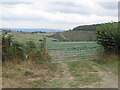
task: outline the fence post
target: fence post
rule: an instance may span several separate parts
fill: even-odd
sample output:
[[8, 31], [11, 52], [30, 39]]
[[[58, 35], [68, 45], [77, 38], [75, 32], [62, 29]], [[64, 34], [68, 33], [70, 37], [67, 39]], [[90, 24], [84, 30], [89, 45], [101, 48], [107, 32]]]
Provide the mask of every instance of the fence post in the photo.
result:
[[41, 43], [41, 48], [42, 52], [41, 52], [44, 58], [45, 56], [46, 58], [46, 38], [43, 38], [43, 41]]
[[44, 56], [46, 53], [46, 38], [43, 38], [43, 46]]

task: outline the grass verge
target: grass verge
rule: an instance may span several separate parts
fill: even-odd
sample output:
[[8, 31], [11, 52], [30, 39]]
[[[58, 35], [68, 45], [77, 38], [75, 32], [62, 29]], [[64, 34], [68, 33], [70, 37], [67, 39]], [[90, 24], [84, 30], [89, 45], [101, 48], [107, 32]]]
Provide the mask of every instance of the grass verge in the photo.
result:
[[30, 87], [34, 88], [38, 87], [39, 88], [48, 87], [48, 86], [50, 79], [54, 77], [54, 74], [56, 70], [57, 66], [58, 65], [50, 65], [50, 62], [49, 65], [48, 65], [44, 63], [44, 64], [42, 63], [41, 65], [40, 61], [37, 61], [35, 62], [31, 60], [26, 60], [28, 61], [24, 61], [19, 63], [14, 63], [14, 64], [9, 62], [8, 64], [8, 62], [4, 63], [3, 68], [2, 81], [3, 81], [2, 85], [3, 83], [3, 88], [32, 88]]
[[92, 64], [89, 64], [90, 61], [81, 61], [79, 62], [72, 62], [68, 63], [68, 65], [70, 69], [68, 70], [71, 72], [71, 76], [72, 74], [75, 78], [76, 77], [74, 81], [75, 82], [73, 82], [69, 85], [72, 87], [78, 87], [91, 84], [94, 83], [99, 83], [101, 81], [101, 77], [96, 73], [99, 72], [92, 67]]
[[93, 61], [98, 64], [95, 65], [103, 66], [100, 68], [103, 69], [107, 71], [110, 71], [117, 75], [118, 73], [118, 55], [111, 54], [109, 55], [105, 55], [100, 59]]

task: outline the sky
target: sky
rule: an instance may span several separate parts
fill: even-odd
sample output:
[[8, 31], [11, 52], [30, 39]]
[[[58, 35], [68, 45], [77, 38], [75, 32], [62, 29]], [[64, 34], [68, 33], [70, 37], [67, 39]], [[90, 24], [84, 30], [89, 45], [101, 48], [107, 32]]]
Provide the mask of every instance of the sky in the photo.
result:
[[71, 29], [77, 26], [82, 25], [87, 25], [100, 23], [104, 23], [114, 21], [118, 21], [118, 1], [120, 0], [0, 0], [0, 27], [3, 28], [38, 28], [57, 29], [66, 30]]

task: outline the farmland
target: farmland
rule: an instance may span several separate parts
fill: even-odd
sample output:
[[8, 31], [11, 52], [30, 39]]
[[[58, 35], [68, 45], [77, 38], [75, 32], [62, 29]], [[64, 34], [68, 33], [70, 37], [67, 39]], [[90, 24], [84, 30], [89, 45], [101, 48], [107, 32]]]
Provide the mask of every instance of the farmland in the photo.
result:
[[17, 63], [13, 66], [11, 62], [6, 64], [6, 66], [3, 66], [3, 71], [4, 69], [3, 76], [3, 87], [7, 87], [8, 89], [9, 87], [16, 88], [14, 87], [25, 88], [52, 88], [107, 88], [116, 88], [118, 87], [117, 83], [118, 77], [118, 63], [117, 59], [116, 59], [105, 64], [101, 64], [99, 63], [101, 54], [100, 51], [102, 51], [102, 47], [99, 45], [94, 41], [81, 41], [77, 42], [65, 41], [51, 41], [56, 39], [49, 37], [46, 36], [53, 35], [53, 33], [32, 34], [29, 33], [11, 32], [12, 33], [8, 33], [11, 35], [20, 42], [22, 42], [28, 40], [33, 40], [37, 46], [40, 44], [39, 39], [44, 39], [42, 38], [47, 37], [47, 49], [50, 56], [51, 56], [50, 63], [46, 64], [44, 64], [40, 61], [34, 61], [34, 65], [32, 61], [31, 63], [31, 57], [28, 61], [26, 60], [17, 64]]
[[57, 39], [61, 41], [95, 41], [96, 39], [95, 32], [93, 31], [74, 31], [72, 30], [70, 31], [58, 32], [50, 36]]
[[21, 32], [12, 31], [14, 32], [10, 32], [9, 35], [13, 35], [14, 38], [18, 41], [29, 41], [27, 40], [39, 41], [41, 39], [42, 41], [43, 38], [47, 38], [48, 41], [57, 40], [51, 37], [47, 37], [54, 34], [55, 33], [44, 33], [34, 34]]

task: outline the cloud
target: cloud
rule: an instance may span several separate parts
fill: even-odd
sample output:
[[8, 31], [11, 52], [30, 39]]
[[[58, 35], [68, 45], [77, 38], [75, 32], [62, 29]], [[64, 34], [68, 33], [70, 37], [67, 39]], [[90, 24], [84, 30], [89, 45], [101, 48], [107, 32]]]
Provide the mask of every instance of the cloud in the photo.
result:
[[32, 2], [0, 2], [0, 4], [7, 5], [15, 5], [18, 4], [16, 5], [21, 4], [32, 4]]
[[[84, 1], [80, 2], [82, 1], [77, 1], [75, 2], [56, 2], [52, 3], [51, 8], [48, 9], [48, 12], [52, 12], [50, 11], [55, 12], [66, 13], [70, 14], [74, 14], [87, 15], [92, 15], [93, 14], [103, 16], [109, 16], [107, 15], [112, 16], [116, 16], [118, 11], [117, 12], [117, 8], [115, 9], [116, 10], [108, 10], [104, 8], [104, 7], [99, 4], [101, 2], [97, 3], [99, 2]], [[117, 1], [116, 3], [114, 4], [117, 4]], [[113, 11], [115, 12], [113, 13], [112, 11]], [[103, 1], [102, 3], [104, 4]], [[118, 6], [116, 5], [116, 7]], [[98, 11], [99, 9], [99, 13]]]
[[115, 1], [113, 5], [111, 2], [100, 2], [100, 0], [98, 0], [98, 2], [90, 0], [83, 0], [85, 1], [77, 0], [37, 0], [18, 0], [16, 3], [16, 0], [8, 0], [10, 1], [5, 0], [4, 2], [0, 3], [0, 8], [2, 8], [1, 12], [0, 10], [0, 14], [2, 14], [3, 18], [3, 27], [7, 27], [30, 28], [50, 28], [67, 29], [71, 28], [77, 25], [99, 23], [114, 21], [117, 21], [117, 17], [118, 11], [116, 7], [116, 3]]
[[103, 8], [108, 9], [117, 9], [118, 7], [118, 2], [99, 2], [99, 3]]

